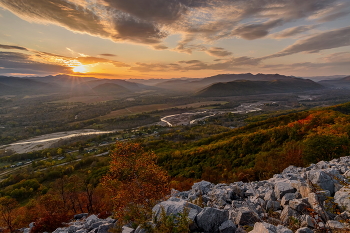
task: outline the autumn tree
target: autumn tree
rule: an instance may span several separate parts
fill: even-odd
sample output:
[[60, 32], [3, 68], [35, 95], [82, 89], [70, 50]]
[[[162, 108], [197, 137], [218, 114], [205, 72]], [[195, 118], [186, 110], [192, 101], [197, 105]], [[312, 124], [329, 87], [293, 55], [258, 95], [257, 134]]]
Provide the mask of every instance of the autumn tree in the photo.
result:
[[[111, 160], [109, 171], [103, 179], [102, 183], [111, 193], [116, 218], [123, 219], [130, 217], [135, 218], [144, 210], [153, 206], [155, 200], [163, 198], [169, 192], [168, 183], [169, 179], [166, 172], [156, 164], [157, 157], [155, 153], [146, 151], [142, 148], [140, 144], [134, 143], [126, 143], [116, 142], [116, 149], [110, 154]], [[127, 215], [132, 210], [133, 214]], [[134, 221], [135, 219], [128, 219]]]
[[15, 223], [14, 221], [16, 216], [14, 212], [14, 211], [19, 205], [17, 201], [13, 198], [6, 196], [0, 198], [0, 214], [1, 220], [7, 227], [11, 233], [15, 231]]

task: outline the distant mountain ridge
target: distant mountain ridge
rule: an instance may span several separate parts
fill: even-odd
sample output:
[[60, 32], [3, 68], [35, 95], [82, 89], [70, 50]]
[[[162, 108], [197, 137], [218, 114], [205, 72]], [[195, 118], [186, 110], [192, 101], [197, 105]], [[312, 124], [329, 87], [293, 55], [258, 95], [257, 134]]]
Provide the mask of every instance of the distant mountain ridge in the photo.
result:
[[261, 81], [239, 80], [225, 83], [221, 82], [213, 84], [197, 92], [195, 95], [201, 97], [216, 97], [231, 96], [252, 95], [265, 94], [278, 93], [301, 92], [306, 91], [323, 89], [323, 86], [310, 80], [298, 78], [292, 78], [288, 79], [278, 79], [270, 81]]
[[327, 87], [341, 89], [350, 89], [350, 76], [347, 76], [339, 79], [327, 80], [322, 80], [317, 83], [319, 83]]
[[[0, 95], [19, 95], [55, 93], [72, 93], [76, 95], [93, 94], [94, 91], [100, 91], [100, 89], [105, 89], [108, 87], [103, 87], [93, 90], [94, 88], [104, 84], [108, 83], [120, 92], [127, 93], [136, 92], [149, 89], [155, 89], [154, 87], [146, 86], [148, 85], [139, 84], [118, 79], [99, 79], [91, 77], [84, 77], [64, 75], [55, 75], [57, 76], [34, 77], [24, 77], [26, 78], [4, 76], [0, 76]], [[111, 93], [110, 90], [107, 92]]]
[[196, 79], [197, 80], [190, 79], [186, 80], [168, 80], [164, 82], [156, 84], [157, 88], [158, 87], [177, 91], [190, 92], [194, 93], [199, 91], [204, 88], [216, 83], [223, 83], [230, 82], [238, 80], [259, 81], [287, 80], [294, 79], [296, 78], [293, 76], [287, 76], [276, 74], [262, 74], [260, 73], [255, 75], [250, 73], [244, 74], [221, 74], [209, 77]]
[[41, 82], [34, 80], [23, 78], [14, 77], [0, 76], [0, 81], [1, 89], [5, 89], [0, 93], [13, 94], [21, 94], [40, 93], [44, 93], [55, 92], [60, 90], [60, 88], [53, 84]]

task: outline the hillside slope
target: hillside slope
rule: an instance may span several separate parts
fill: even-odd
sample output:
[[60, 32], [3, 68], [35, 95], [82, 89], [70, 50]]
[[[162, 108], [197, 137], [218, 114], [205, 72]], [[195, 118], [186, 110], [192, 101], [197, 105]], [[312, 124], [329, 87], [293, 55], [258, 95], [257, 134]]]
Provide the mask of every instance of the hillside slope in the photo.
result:
[[246, 126], [200, 140], [193, 141], [181, 140], [174, 138], [172, 142], [165, 139], [171, 136], [163, 135], [162, 139], [144, 143], [158, 154], [160, 164], [168, 170], [171, 176], [195, 179], [203, 179], [213, 182], [226, 182], [238, 180], [256, 180], [268, 178], [290, 165], [302, 166], [322, 160], [328, 160], [350, 154], [350, 115], [350, 104], [344, 104], [324, 109], [288, 114], [249, 124]]
[[201, 97], [210, 97], [229, 96], [252, 95], [265, 94], [276, 93], [280, 93], [301, 92], [306, 91], [323, 89], [323, 86], [312, 81], [311, 80], [295, 78], [291, 78], [286, 80], [278, 80], [278, 79], [270, 81], [259, 81], [239, 80], [230, 82], [222, 83], [217, 83], [210, 86], [196, 93], [195, 95]]

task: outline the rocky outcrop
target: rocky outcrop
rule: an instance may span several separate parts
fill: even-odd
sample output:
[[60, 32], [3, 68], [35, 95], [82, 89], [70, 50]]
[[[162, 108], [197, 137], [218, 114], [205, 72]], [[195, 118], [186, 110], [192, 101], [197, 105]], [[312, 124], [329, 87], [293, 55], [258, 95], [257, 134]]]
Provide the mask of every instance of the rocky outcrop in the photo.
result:
[[[67, 224], [67, 227], [58, 228], [52, 233], [90, 233], [88, 232], [95, 233], [109, 233], [109, 230], [114, 227], [116, 220], [111, 218], [103, 219], [99, 219], [96, 215], [92, 215], [88, 216], [88, 214], [84, 213], [83, 214], [79, 214], [74, 216], [75, 221], [73, 221]], [[32, 222], [28, 228], [23, 229], [22, 231], [24, 232], [28, 232], [29, 233], [31, 229], [34, 226]], [[124, 232], [127, 233], [127, 231]]]
[[347, 216], [347, 212], [337, 215], [339, 209], [350, 208], [350, 184], [347, 188], [347, 178], [350, 174], [350, 157], [345, 157], [327, 162], [323, 161], [305, 168], [291, 166], [285, 169], [281, 174], [277, 174], [268, 180], [248, 183], [238, 182], [230, 184], [219, 184], [215, 185], [205, 181], [194, 184], [191, 190], [184, 192], [173, 191], [170, 200], [175, 197], [187, 203], [198, 203], [199, 198], [205, 207], [195, 216], [191, 214], [191, 218], [196, 224], [197, 228], [192, 231], [207, 232], [233, 232], [240, 231], [247, 225], [254, 226], [252, 233], [269, 232], [280, 232], [291, 233], [291, 230], [283, 226], [295, 224], [294, 231], [300, 232], [311, 232], [315, 229], [321, 227], [330, 229], [337, 227], [348, 227], [344, 220]]
[[[247, 183], [237, 182], [230, 184], [215, 184], [205, 181], [195, 183], [190, 191], [180, 192], [173, 190], [169, 199], [158, 204], [153, 208], [154, 216], [159, 220], [162, 215], [177, 215], [187, 210], [188, 216], [191, 221], [191, 232], [202, 232], [207, 233], [212, 232], [225, 233], [244, 232], [247, 227], [253, 228], [252, 233], [290, 233], [294, 232], [303, 233], [314, 232], [315, 229], [326, 229], [330, 232], [334, 229], [350, 229], [349, 225], [346, 220], [350, 218], [350, 187], [348, 179], [350, 175], [350, 157], [344, 157], [327, 162], [323, 161], [305, 168], [291, 166], [285, 169], [281, 174], [277, 174], [268, 180]], [[91, 216], [77, 221], [66, 228], [57, 229], [54, 233], [63, 232], [70, 232], [73, 228], [80, 232], [89, 232], [102, 233], [102, 226], [113, 224], [113, 220], [98, 220]], [[132, 232], [147, 233], [140, 226], [135, 230], [126, 225], [123, 233]]]

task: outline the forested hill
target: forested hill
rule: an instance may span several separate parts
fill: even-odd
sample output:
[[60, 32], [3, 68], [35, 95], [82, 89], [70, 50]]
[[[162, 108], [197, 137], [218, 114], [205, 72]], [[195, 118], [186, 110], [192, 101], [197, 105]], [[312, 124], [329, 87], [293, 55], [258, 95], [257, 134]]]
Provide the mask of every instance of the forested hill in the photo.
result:
[[316, 110], [294, 113], [272, 118], [262, 121], [251, 123], [246, 126], [200, 140], [187, 141], [190, 135], [177, 133], [177, 136], [165, 134], [161, 140], [150, 142], [144, 142], [147, 147], [156, 151], [159, 157], [159, 163], [169, 172], [172, 177], [177, 177], [182, 180], [190, 178], [195, 179], [203, 179], [213, 182], [229, 182], [239, 180], [254, 180], [265, 179], [280, 172], [289, 165], [304, 166], [322, 160], [328, 161], [334, 158], [349, 155], [350, 142], [349, 138], [350, 130], [350, 103]]
[[294, 78], [283, 80], [261, 81], [238, 80], [230, 82], [222, 83], [216, 83], [211, 85], [196, 93], [196, 96], [205, 97], [231, 96], [252, 95], [265, 94], [276, 93], [280, 93], [301, 92], [306, 91], [323, 89], [325, 87], [308, 79]]

